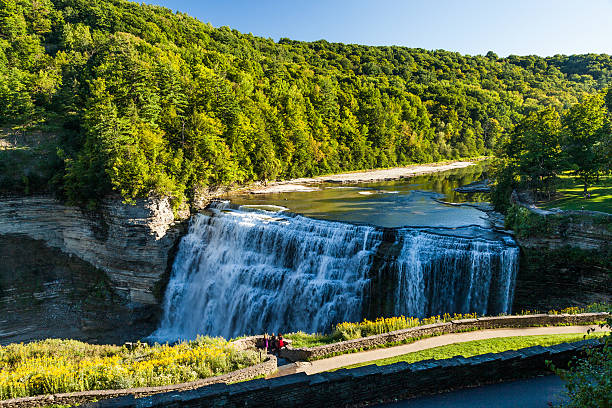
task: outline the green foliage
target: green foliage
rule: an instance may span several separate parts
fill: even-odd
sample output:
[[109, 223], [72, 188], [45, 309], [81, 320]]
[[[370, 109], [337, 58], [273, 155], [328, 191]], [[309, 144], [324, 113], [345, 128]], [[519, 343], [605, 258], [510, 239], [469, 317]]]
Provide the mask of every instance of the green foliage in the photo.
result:
[[[551, 310], [547, 311], [535, 310], [521, 310], [517, 315], [525, 316], [526, 315], [547, 314], [551, 315], [568, 314], [595, 313], [603, 312], [610, 313], [612, 312], [612, 304], [604, 303], [593, 303], [583, 307], [575, 306], [566, 307], [560, 310]], [[592, 322], [595, 323], [602, 323], [600, 322]]]
[[599, 182], [612, 168], [612, 129], [610, 119], [612, 112], [608, 111], [606, 103], [610, 90], [600, 93], [585, 96], [582, 102], [572, 106], [560, 115], [552, 108], [546, 108], [525, 117], [503, 143], [497, 152], [497, 159], [493, 167], [496, 183], [493, 190], [492, 199], [497, 209], [504, 210], [508, 209], [510, 193], [514, 190], [529, 190], [535, 199], [551, 199], [556, 192], [560, 179], [560, 175], [565, 171], [570, 171], [580, 180], [583, 187], [583, 198], [589, 198], [588, 189], [595, 181]]
[[557, 178], [564, 165], [564, 156], [561, 147], [561, 119], [555, 109], [549, 107], [536, 112], [532, 112], [519, 123], [505, 140], [500, 149], [492, 170], [496, 177], [496, 184], [494, 188], [493, 203], [499, 208], [503, 208], [512, 190], [517, 188], [530, 190], [536, 197], [546, 196], [550, 198], [555, 191]]
[[[559, 208], [563, 210], [585, 210], [612, 213], [612, 176], [599, 175], [599, 180], [595, 179], [590, 185], [588, 191], [590, 196], [584, 197], [584, 186], [583, 182], [577, 179], [568, 177], [562, 177], [558, 185], [557, 194], [553, 199], [542, 204], [541, 208]], [[608, 223], [612, 229], [612, 224], [609, 217], [601, 216], [601, 223]]]
[[590, 313], [595, 312], [603, 312], [612, 313], [612, 304], [600, 303], [595, 303], [588, 305], [584, 308], [584, 312]]
[[585, 196], [587, 193], [588, 187], [601, 171], [610, 167], [611, 156], [601, 153], [606, 151], [604, 145], [608, 143], [611, 136], [604, 99], [600, 93], [588, 97], [580, 104], [572, 106], [564, 117], [567, 133], [565, 142], [567, 151], [570, 157], [571, 166], [574, 172], [583, 182]]
[[514, 231], [519, 238], [527, 238], [531, 236], [539, 236], [547, 234], [552, 230], [553, 226], [552, 226], [549, 218], [534, 213], [528, 209], [517, 205], [513, 205], [507, 210], [507, 214], [505, 220], [506, 228]]
[[[600, 340], [603, 344], [601, 349], [588, 349], [586, 358], [575, 361], [573, 365], [567, 370], [554, 368], [555, 373], [559, 375], [565, 382], [566, 392], [570, 400], [560, 406], [567, 408], [596, 408], [612, 406], [612, 338], [609, 334]], [[612, 319], [608, 319], [608, 322], [602, 326], [610, 327], [612, 323]]]
[[228, 342], [220, 338], [198, 337], [196, 341], [179, 343], [172, 346], [166, 345], [149, 345], [137, 343], [133, 349], [108, 345], [93, 345], [73, 340], [64, 340], [52, 339], [26, 344], [11, 344], [0, 348], [0, 399], [100, 389], [112, 389], [168, 385], [192, 381], [202, 378], [223, 374], [259, 363], [260, 359], [259, 353], [253, 350], [238, 351]]
[[41, 183], [74, 202], [95, 205], [97, 198], [116, 191], [129, 201], [152, 194], [171, 196], [176, 204], [191, 198], [196, 190], [213, 185], [306, 176], [336, 172], [479, 156], [490, 153], [523, 116], [549, 105], [559, 110], [573, 105], [582, 93], [601, 90], [610, 82], [612, 62], [608, 55], [498, 58], [494, 53], [473, 57], [445, 51], [336, 44], [320, 41], [309, 43], [281, 39], [278, 43], [223, 27], [218, 29], [162, 7], [119, 0], [1, 0], [0, 5], [0, 125], [20, 125], [30, 129], [51, 124], [62, 131], [56, 145], [64, 164], [55, 166]]
[[[446, 314], [420, 319], [406, 316], [384, 318], [380, 317], [372, 321], [366, 319], [360, 322], [345, 322], [337, 324], [331, 333], [327, 334], [309, 334], [302, 331], [283, 335], [292, 341], [292, 347], [297, 348], [304, 348], [313, 347], [390, 332], [420, 326], [466, 319], [474, 319], [479, 317], [475, 314]], [[584, 307], [570, 307], [560, 311], [552, 310], [548, 311], [548, 314], [557, 314], [561, 313], [572, 314], [599, 312], [611, 312], [612, 305], [605, 303], [594, 303]], [[538, 311], [522, 311], [520, 315], [529, 314], [538, 314], [542, 312]]]
[[422, 319], [402, 316], [398, 317], [390, 317], [386, 318], [380, 317], [372, 321], [366, 319], [359, 323], [345, 322], [337, 324], [334, 330], [334, 337], [347, 340], [374, 335], [420, 326], [466, 319], [474, 319], [478, 317], [476, 313], [468, 314], [456, 314], [451, 315], [447, 313]]
[[343, 338], [334, 333], [328, 335], [320, 334], [311, 334], [299, 331], [301, 332], [290, 333], [284, 335], [285, 338], [291, 340], [291, 346], [295, 348], [305, 348], [314, 347], [327, 344], [343, 341]]

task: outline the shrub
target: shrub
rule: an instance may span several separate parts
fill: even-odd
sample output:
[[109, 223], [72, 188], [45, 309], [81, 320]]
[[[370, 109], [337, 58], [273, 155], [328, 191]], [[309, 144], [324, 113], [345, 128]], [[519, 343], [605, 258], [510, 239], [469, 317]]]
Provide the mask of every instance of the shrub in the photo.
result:
[[357, 323], [346, 322], [337, 324], [334, 331], [336, 337], [340, 337], [345, 340], [352, 339], [390, 332], [413, 327], [462, 319], [476, 318], [478, 316], [475, 313], [471, 314], [447, 314], [434, 316], [422, 319], [404, 316], [385, 318], [380, 317], [373, 321], [367, 320]]
[[512, 229], [520, 239], [544, 234], [550, 231], [550, 217], [541, 216], [533, 213], [528, 209], [517, 205], [513, 205], [508, 210], [505, 223], [507, 229]]
[[[602, 349], [591, 349], [587, 350], [586, 358], [578, 360], [574, 365], [570, 365], [569, 369], [565, 370], [553, 367], [553, 370], [565, 381], [566, 393], [569, 397], [569, 401], [561, 406], [565, 408], [589, 408], [612, 407], [612, 351], [611, 336], [607, 335], [600, 340], [603, 344]], [[601, 325], [610, 327], [612, 323], [612, 319], [608, 319], [607, 323]]]
[[179, 343], [175, 345], [154, 345], [140, 344], [132, 350], [117, 346], [96, 346], [73, 340], [48, 340], [27, 344], [13, 344], [0, 348], [0, 400], [4, 399], [44, 394], [70, 392], [101, 389], [111, 389], [167, 385], [185, 382], [222, 374], [258, 363], [261, 359], [255, 350], [238, 351], [226, 340], [219, 338], [199, 337], [196, 341]]

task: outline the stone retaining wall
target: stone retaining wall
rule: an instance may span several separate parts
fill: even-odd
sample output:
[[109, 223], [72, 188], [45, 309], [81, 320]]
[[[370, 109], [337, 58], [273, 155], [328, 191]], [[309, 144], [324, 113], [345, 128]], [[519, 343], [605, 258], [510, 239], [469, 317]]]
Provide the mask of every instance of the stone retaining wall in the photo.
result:
[[262, 363], [223, 375], [199, 380], [191, 382], [164, 386], [135, 388], [116, 390], [98, 390], [31, 397], [18, 398], [9, 400], [0, 401], [0, 408], [27, 407], [41, 407], [52, 404], [61, 405], [69, 405], [82, 404], [97, 400], [129, 396], [132, 398], [139, 398], [160, 393], [194, 390], [205, 386], [217, 384], [229, 384], [242, 382], [259, 376], [271, 374], [277, 370], [277, 359], [274, 355], [269, 355], [267, 360]]
[[281, 406], [318, 407], [328, 407], [352, 405], [396, 398], [402, 399], [422, 394], [431, 393], [468, 386], [526, 377], [549, 372], [546, 363], [547, 359], [560, 367], [566, 366], [573, 356], [582, 355], [585, 347], [591, 347], [601, 343], [596, 340], [585, 340], [577, 343], [568, 343], [547, 347], [538, 346], [495, 354], [487, 354], [469, 358], [459, 357], [442, 360], [428, 360], [410, 364], [403, 362], [385, 366], [372, 365], [353, 369], [343, 369], [309, 376], [303, 373], [267, 380], [261, 379], [233, 385], [219, 384], [185, 392], [172, 392], [136, 399], [132, 396], [86, 404], [86, 408], [179, 407], [277, 407]]
[[444, 334], [473, 330], [500, 328], [513, 328], [562, 325], [587, 324], [607, 319], [608, 313], [586, 313], [582, 314], [566, 314], [552, 315], [544, 314], [517, 316], [508, 316], [486, 317], [420, 326], [331, 344], [308, 348], [294, 348], [288, 347], [280, 351], [280, 357], [293, 361], [303, 361], [321, 358], [332, 354], [345, 353], [350, 351], [380, 347], [390, 343], [402, 342], [406, 340]]

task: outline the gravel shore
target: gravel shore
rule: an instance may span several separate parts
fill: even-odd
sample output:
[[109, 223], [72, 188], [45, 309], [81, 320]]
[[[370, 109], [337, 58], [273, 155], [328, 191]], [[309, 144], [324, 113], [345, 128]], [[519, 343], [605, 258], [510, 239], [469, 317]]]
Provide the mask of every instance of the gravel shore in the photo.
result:
[[474, 165], [474, 162], [462, 161], [449, 163], [417, 165], [404, 167], [346, 173], [308, 178], [302, 178], [278, 182], [270, 183], [266, 186], [257, 186], [247, 189], [247, 192], [258, 194], [279, 193], [301, 191], [313, 191], [318, 189], [314, 184], [326, 182], [343, 183], [355, 183], [394, 180], [432, 173], [467, 167]]

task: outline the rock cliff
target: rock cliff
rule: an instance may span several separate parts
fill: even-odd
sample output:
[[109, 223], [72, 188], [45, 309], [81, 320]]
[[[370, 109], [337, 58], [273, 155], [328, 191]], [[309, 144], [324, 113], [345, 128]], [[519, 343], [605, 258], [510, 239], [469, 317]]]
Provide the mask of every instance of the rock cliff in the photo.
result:
[[517, 242], [521, 248], [521, 257], [515, 292], [514, 311], [527, 310], [537, 310], [544, 311], [599, 302], [612, 303], [612, 215], [602, 213], [583, 211], [534, 211], [530, 209], [531, 213], [521, 225], [510, 226], [517, 232]]
[[105, 199], [96, 210], [90, 211], [66, 205], [50, 197], [16, 197], [0, 199], [0, 306], [3, 315], [0, 319], [0, 344], [16, 340], [21, 341], [50, 336], [78, 338], [101, 342], [117, 342], [141, 337], [153, 329], [175, 249], [186, 227], [184, 220], [176, 222], [168, 200], [141, 200], [135, 205], [124, 204], [118, 199]]

